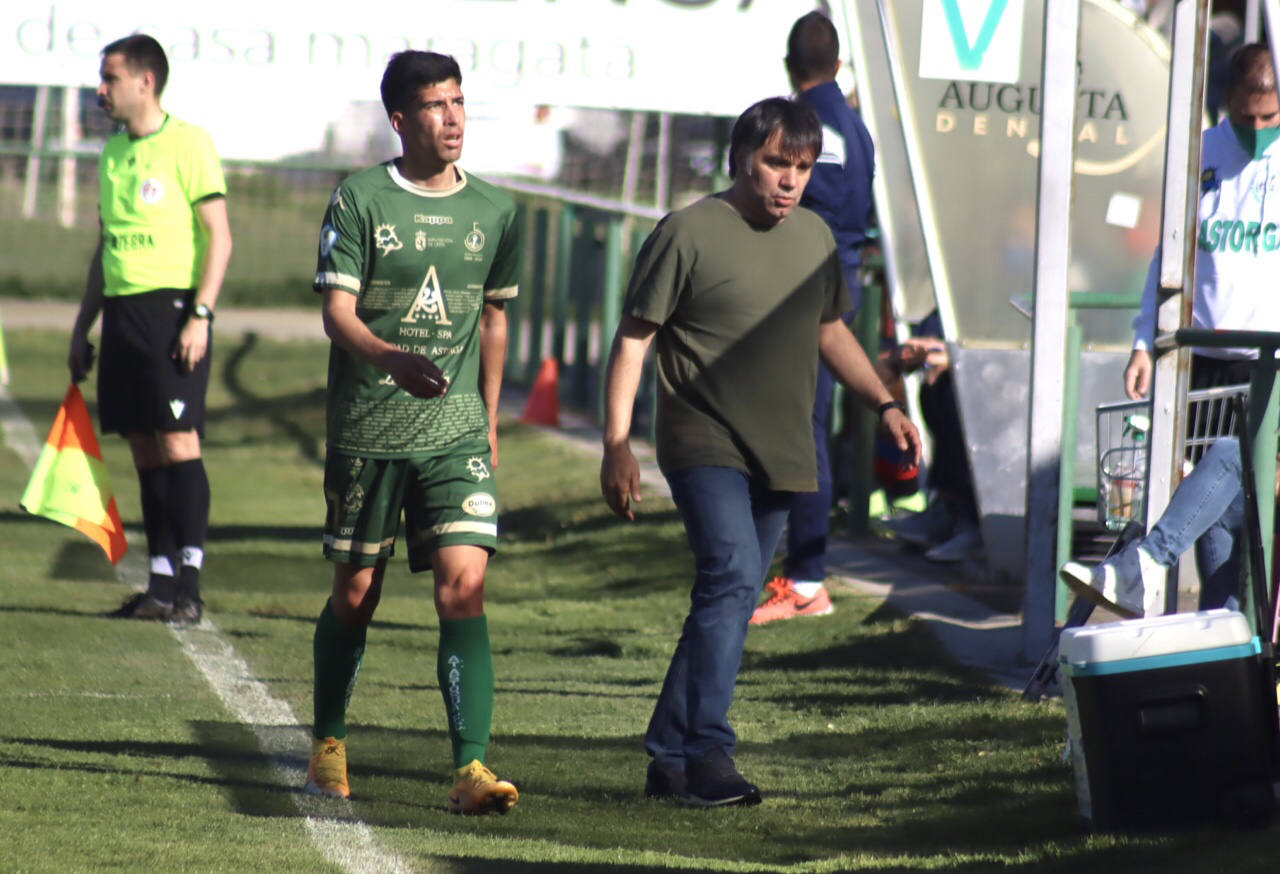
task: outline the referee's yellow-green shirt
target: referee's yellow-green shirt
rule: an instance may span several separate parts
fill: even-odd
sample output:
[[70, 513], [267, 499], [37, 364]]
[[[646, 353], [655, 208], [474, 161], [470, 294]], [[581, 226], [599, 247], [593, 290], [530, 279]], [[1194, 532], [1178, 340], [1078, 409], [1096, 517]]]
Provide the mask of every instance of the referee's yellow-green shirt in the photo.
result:
[[194, 289], [199, 283], [208, 238], [196, 214], [196, 204], [211, 196], [225, 196], [226, 188], [222, 167], [209, 136], [203, 129], [168, 116], [157, 132], [134, 140], [125, 131], [109, 138], [99, 162], [100, 194], [99, 210], [103, 228], [103, 266], [106, 297], [130, 295], [160, 289]]

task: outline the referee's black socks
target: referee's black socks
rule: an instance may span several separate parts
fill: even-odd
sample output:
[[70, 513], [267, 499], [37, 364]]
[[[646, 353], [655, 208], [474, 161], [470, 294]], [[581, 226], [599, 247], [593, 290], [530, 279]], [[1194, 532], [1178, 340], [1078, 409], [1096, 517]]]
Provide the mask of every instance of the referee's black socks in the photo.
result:
[[210, 485], [202, 459], [197, 458], [162, 468], [168, 473], [168, 496], [171, 521], [181, 563], [178, 573], [177, 595], [185, 600], [199, 601], [198, 581], [204, 554], [203, 547], [207, 533], [210, 508]]

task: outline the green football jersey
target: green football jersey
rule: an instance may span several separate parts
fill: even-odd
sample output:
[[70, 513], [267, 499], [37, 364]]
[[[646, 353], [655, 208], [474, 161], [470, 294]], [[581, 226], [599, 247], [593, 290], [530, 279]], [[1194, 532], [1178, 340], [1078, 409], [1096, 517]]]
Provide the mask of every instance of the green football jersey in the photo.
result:
[[327, 446], [333, 451], [379, 458], [396, 458], [432, 454], [473, 441], [479, 450], [487, 445], [488, 417], [479, 389], [480, 361], [479, 322], [484, 302], [515, 298], [519, 271], [519, 232], [514, 201], [499, 189], [458, 169], [458, 182], [448, 189], [425, 189], [406, 180], [391, 161], [351, 175], [333, 193], [321, 232], [315, 290], [338, 289], [357, 296], [357, 314], [373, 334], [398, 348], [428, 357], [447, 375], [450, 386], [444, 398], [418, 399], [399, 388], [386, 373], [334, 344], [330, 353], [327, 404]]

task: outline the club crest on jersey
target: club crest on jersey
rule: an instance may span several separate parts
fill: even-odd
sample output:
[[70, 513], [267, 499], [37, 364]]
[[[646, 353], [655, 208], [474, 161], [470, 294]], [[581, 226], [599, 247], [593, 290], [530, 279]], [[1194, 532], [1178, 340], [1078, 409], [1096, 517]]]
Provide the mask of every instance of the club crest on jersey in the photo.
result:
[[180, 399], [172, 399], [169, 403], [169, 407], [175, 420], [180, 420], [185, 408], [185, 403]]
[[1202, 193], [1207, 193], [1220, 188], [1220, 183], [1216, 175], [1216, 169], [1212, 167], [1208, 167], [1202, 173], [1200, 179]]
[[395, 226], [390, 224], [382, 224], [377, 226], [374, 233], [374, 245], [382, 251], [383, 256], [387, 256], [391, 252], [402, 248], [402, 244], [396, 235]]
[[162, 200], [165, 192], [164, 187], [161, 181], [155, 178], [148, 178], [142, 182], [139, 192], [139, 197], [144, 203], [151, 204], [155, 204]]
[[470, 457], [467, 461], [466, 465], [468, 474], [475, 478], [478, 483], [490, 477], [490, 473], [483, 459], [479, 457]]
[[415, 249], [418, 251], [424, 251], [427, 247], [427, 235], [425, 231], [416, 231], [414, 239]]
[[346, 515], [353, 515], [359, 512], [363, 507], [365, 500], [365, 491], [361, 485], [356, 483], [349, 488], [344, 497], [343, 506], [343, 510]]
[[466, 249], [473, 253], [479, 253], [483, 248], [486, 241], [486, 235], [479, 229], [478, 222], [474, 222], [472, 230], [465, 236], [463, 241]]

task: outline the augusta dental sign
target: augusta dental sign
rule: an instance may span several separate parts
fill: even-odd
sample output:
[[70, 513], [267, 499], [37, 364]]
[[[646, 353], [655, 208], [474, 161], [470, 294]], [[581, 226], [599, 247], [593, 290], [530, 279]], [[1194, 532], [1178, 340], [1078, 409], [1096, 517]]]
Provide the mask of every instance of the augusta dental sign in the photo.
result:
[[125, 0], [109, 4], [86, 0], [53, 3], [0, 3], [0, 83], [95, 85], [99, 49], [107, 42], [133, 31], [148, 32], [165, 45], [174, 68], [174, 92], [215, 94], [230, 107], [242, 108], [249, 97], [289, 112], [289, 104], [376, 98], [379, 78], [388, 55], [407, 47], [452, 53], [461, 65], [469, 97], [485, 101], [735, 115], [755, 100], [788, 90], [782, 64], [787, 30], [794, 19], [815, 6], [814, 0], [448, 0], [375, 6], [351, 3], [265, 3], [242, 0], [195, 4], [158, 0]]
[[[945, 271], [953, 300], [949, 303], [956, 337], [1020, 343], [1029, 337], [1029, 322], [1008, 303], [1031, 293], [1033, 275], [1036, 185], [1040, 119], [1044, 98], [1040, 85], [1044, 4], [1038, 0], [897, 0], [890, 17], [907, 75], [905, 84], [921, 159], [934, 208], [940, 254], [932, 269]], [[1158, 236], [1168, 78], [1168, 49], [1162, 39], [1112, 0], [1083, 0], [1076, 114], [1076, 169], [1069, 282], [1072, 291], [1138, 292]], [[1087, 342], [1128, 343], [1128, 319], [1103, 311], [1082, 311], [1079, 316]]]

